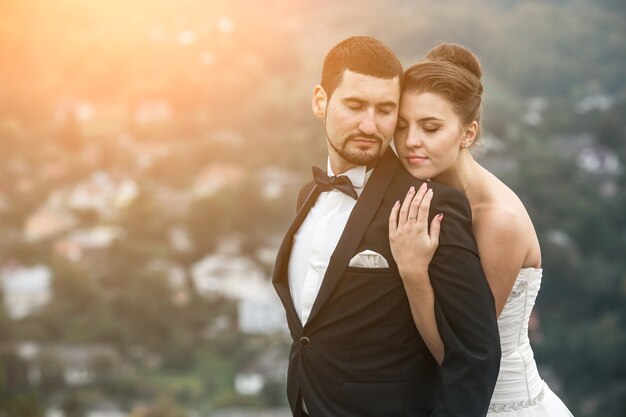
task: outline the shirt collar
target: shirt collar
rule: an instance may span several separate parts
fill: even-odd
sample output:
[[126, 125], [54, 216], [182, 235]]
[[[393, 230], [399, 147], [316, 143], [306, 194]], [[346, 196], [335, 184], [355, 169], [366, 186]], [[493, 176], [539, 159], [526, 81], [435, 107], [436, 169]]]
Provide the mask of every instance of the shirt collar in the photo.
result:
[[[366, 166], [357, 166], [344, 172], [339, 175], [344, 175], [348, 177], [352, 183], [355, 190], [358, 196], [360, 196], [365, 186], [373, 171], [371, 168], [368, 172]], [[327, 163], [327, 176], [333, 176], [335, 175], [332, 170], [330, 162], [330, 158], [328, 158]]]
[[399, 157], [398, 152], [396, 148], [394, 139], [392, 137], [392, 140], [390, 142], [390, 146], [393, 151], [395, 154], [395, 155]]

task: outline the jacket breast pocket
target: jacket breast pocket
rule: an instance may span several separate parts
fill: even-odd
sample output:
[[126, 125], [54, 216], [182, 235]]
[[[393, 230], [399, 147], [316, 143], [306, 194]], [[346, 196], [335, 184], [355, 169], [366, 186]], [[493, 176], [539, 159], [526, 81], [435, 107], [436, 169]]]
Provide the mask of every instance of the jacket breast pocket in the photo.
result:
[[391, 277], [398, 275], [398, 270], [397, 266], [388, 267], [380, 268], [356, 267], [352, 266], [348, 266], [345, 273], [366, 275], [370, 274], [383, 275], [388, 275]]

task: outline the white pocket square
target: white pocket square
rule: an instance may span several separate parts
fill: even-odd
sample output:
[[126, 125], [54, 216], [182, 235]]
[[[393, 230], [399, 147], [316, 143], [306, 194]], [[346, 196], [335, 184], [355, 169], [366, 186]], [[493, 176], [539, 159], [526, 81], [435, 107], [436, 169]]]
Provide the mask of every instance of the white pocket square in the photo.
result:
[[349, 263], [349, 266], [353, 267], [374, 268], [388, 268], [389, 266], [387, 260], [381, 255], [371, 250], [366, 250], [359, 253], [352, 258]]

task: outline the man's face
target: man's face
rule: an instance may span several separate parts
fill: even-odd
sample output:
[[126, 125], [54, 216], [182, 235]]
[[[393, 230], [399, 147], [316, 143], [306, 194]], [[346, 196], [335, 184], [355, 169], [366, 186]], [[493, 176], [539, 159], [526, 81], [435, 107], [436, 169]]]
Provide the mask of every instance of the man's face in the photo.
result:
[[391, 79], [382, 79], [345, 70], [342, 80], [329, 99], [321, 86], [315, 87], [313, 103], [314, 114], [324, 120], [329, 154], [333, 171], [338, 174], [358, 165], [367, 165], [382, 156], [392, 138], [397, 120], [400, 94], [400, 86], [398, 77]]

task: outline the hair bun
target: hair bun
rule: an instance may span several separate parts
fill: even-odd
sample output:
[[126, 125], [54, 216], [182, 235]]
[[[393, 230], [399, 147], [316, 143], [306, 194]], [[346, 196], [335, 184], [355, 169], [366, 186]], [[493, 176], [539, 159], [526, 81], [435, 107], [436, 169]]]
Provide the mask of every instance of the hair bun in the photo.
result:
[[453, 43], [441, 43], [430, 50], [426, 56], [427, 59], [435, 61], [440, 60], [447, 61], [465, 69], [475, 75], [477, 79], [481, 80], [482, 72], [478, 58], [467, 48], [459, 44]]

